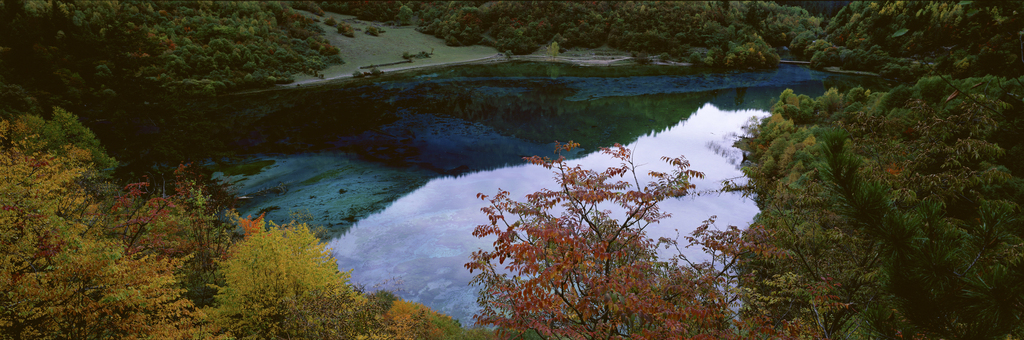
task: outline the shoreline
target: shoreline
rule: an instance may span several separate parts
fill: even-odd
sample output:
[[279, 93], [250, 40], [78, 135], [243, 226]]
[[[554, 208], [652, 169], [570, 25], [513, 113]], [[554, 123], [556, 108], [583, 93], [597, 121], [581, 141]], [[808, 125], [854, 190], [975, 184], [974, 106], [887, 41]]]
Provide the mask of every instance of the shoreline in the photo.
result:
[[[470, 65], [494, 64], [518, 61], [549, 62], [565, 63], [580, 66], [606, 66], [604, 67], [634, 65], [633, 58], [628, 56], [596, 58], [552, 57], [537, 55], [525, 55], [508, 57], [501, 53], [496, 53], [485, 57], [454, 61], [423, 64], [417, 65], [414, 61], [410, 67], [405, 65], [394, 67], [377, 67], [385, 73], [398, 73], [416, 70], [426, 70], [434, 68]], [[304, 87], [316, 87], [337, 84], [358, 79], [373, 79], [371, 78], [356, 78], [349, 74], [337, 74], [321, 79], [316, 78], [297, 81], [287, 84], [281, 84], [267, 88], [230, 93], [225, 95], [233, 95], [248, 94]], [[692, 66], [688, 63], [674, 62], [655, 62], [650, 65], [675, 66]]]
[[[629, 56], [598, 58], [565, 57], [559, 56], [554, 57], [532, 54], [507, 56], [503, 53], [497, 53], [493, 55], [463, 60], [429, 63], [425, 65], [419, 65], [409, 66], [390, 68], [386, 67], [377, 69], [387, 74], [407, 72], [417, 70], [428, 70], [432, 68], [438, 68], [455, 67], [471, 65], [488, 65], [488, 63], [498, 63], [516, 61], [529, 61], [570, 63], [570, 65], [585, 67], [619, 67], [636, 65], [635, 57]], [[275, 85], [267, 88], [229, 93], [225, 95], [256, 93], [302, 87], [311, 87], [333, 85], [357, 79], [369, 79], [367, 78], [355, 78], [350, 75], [337, 75], [321, 79], [306, 79], [286, 84]], [[692, 67], [691, 63], [687, 62], [665, 61], [650, 61], [651, 66]]]
[[865, 71], [845, 70], [840, 67], [833, 66], [831, 67], [823, 67], [823, 71], [840, 74], [853, 75], [870, 76], [881, 77], [878, 73], [869, 72]]
[[[553, 57], [533, 55], [512, 56], [508, 57], [501, 53], [497, 53], [486, 57], [455, 61], [424, 64], [418, 65], [414, 62], [410, 65], [377, 67], [381, 71], [385, 73], [399, 73], [414, 70], [426, 70], [431, 68], [470, 65], [494, 64], [518, 61], [551, 62], [571, 64], [579, 66], [616, 66], [633, 65], [633, 57], [613, 57], [606, 59], [559, 57]], [[287, 84], [277, 85], [273, 88], [287, 88], [309, 86], [318, 86], [337, 83], [349, 79], [367, 79], [366, 77], [356, 78], [349, 74], [341, 74], [321, 79], [308, 79]], [[653, 62], [651, 65], [691, 66], [687, 63], [658, 62]]]
[[[434, 67], [442, 67], [503, 62], [507, 61], [505, 57], [499, 53], [489, 56], [465, 60], [424, 64], [418, 65], [414, 62], [412, 66], [384, 67], [376, 67], [380, 70], [386, 73], [398, 72], [411, 70], [428, 69]], [[307, 86], [318, 86], [337, 83], [349, 79], [366, 79], [365, 77], [361, 78], [356, 78], [349, 74], [339, 74], [321, 79], [308, 79], [286, 84], [276, 85], [269, 89], [289, 88]]]
[[[570, 64], [578, 66], [599, 67], [606, 67], [636, 65], [632, 56], [577, 57], [553, 57], [535, 54], [512, 56], [506, 56], [502, 53], [497, 53], [485, 57], [462, 60], [422, 64], [418, 65], [414, 62], [407, 66], [387, 67], [378, 67], [383, 73], [400, 73], [415, 70], [427, 70], [435, 68], [470, 65], [494, 64], [518, 61], [539, 62], [549, 62]], [[282, 84], [267, 88], [225, 94], [230, 95], [248, 94], [305, 87], [317, 87], [337, 84], [358, 79], [373, 79], [365, 77], [356, 78], [349, 74], [336, 74], [321, 79], [317, 78], [299, 80], [288, 84]], [[877, 73], [843, 70], [836, 67], [827, 67], [819, 71], [839, 74], [869, 76], [879, 77]], [[654, 60], [649, 65], [688, 67], [693, 65], [685, 62], [664, 62]]]

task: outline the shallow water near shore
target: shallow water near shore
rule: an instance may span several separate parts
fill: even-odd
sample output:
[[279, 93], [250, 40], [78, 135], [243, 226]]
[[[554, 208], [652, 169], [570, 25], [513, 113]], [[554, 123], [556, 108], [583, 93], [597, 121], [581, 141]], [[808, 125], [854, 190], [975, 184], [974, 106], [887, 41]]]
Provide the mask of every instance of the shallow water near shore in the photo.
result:
[[[861, 83], [876, 91], [885, 89], [877, 79], [829, 74], [791, 65], [781, 65], [779, 69], [751, 72], [711, 72], [694, 68], [646, 66], [602, 68], [540, 63], [506, 63], [407, 73], [340, 85], [245, 96], [216, 104], [237, 120], [240, 137], [228, 143], [242, 158], [220, 164], [226, 171], [253, 163], [257, 173], [229, 176], [241, 193], [252, 197], [240, 210], [243, 216], [265, 212], [275, 221], [286, 221], [298, 215], [305, 222], [327, 228], [326, 238], [342, 270], [352, 270], [352, 283], [396, 291], [402, 298], [422, 303], [470, 325], [476, 309], [476, 287], [467, 286], [472, 276], [463, 266], [474, 250], [490, 248], [493, 240], [473, 238], [472, 228], [488, 221], [479, 209], [487, 203], [476, 198], [477, 193], [492, 195], [502, 188], [517, 198], [554, 184], [552, 172], [526, 163], [521, 158], [533, 155], [552, 156], [553, 142], [574, 140], [582, 147], [567, 156], [571, 163], [598, 170], [619, 164], [596, 150], [619, 142], [633, 150], [640, 173], [670, 168], [658, 158], [685, 156], [693, 169], [708, 175], [695, 183], [701, 191], [717, 189], [723, 179], [742, 179], [742, 153], [733, 146], [747, 121], [764, 116], [785, 88], [816, 97], [832, 86], [844, 91]], [[663, 208], [674, 216], [648, 228], [652, 238], [684, 236], [714, 214], [719, 226], [746, 226], [758, 211], [753, 202], [733, 194], [715, 194], [664, 201]], [[686, 250], [689, 257], [701, 258], [700, 249]]]

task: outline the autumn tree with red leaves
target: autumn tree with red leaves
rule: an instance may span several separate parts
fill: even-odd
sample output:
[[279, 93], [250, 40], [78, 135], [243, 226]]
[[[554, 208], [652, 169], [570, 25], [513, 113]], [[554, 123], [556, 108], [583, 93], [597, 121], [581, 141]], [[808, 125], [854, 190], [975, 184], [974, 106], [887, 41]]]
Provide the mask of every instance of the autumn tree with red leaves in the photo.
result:
[[[72, 144], [65, 147], [67, 157], [31, 150], [30, 140], [14, 140], [24, 127], [0, 119], [0, 263], [0, 333], [4, 339], [71, 339], [136, 338], [185, 339], [199, 338], [210, 334], [197, 325], [206, 317], [183, 294], [174, 273], [184, 259], [166, 256], [163, 251], [167, 233], [153, 232], [150, 226], [165, 215], [161, 204], [145, 204], [130, 218], [120, 219], [120, 207], [112, 209], [97, 202], [82, 184], [93, 154]], [[115, 229], [122, 230], [113, 237], [107, 237]], [[135, 185], [128, 188], [136, 191], [143, 186]]]
[[[496, 326], [503, 331], [535, 332], [542, 337], [578, 339], [608, 339], [631, 338], [659, 339], [710, 336], [717, 338], [738, 338], [755, 333], [774, 333], [775, 329], [759, 324], [757, 318], [744, 320], [738, 317], [740, 293], [736, 287], [739, 277], [732, 269], [743, 256], [751, 253], [770, 254], [771, 250], [747, 235], [764, 236], [762, 230], [755, 227], [742, 231], [735, 227], [719, 230], [713, 228], [713, 216], [687, 238], [689, 246], [700, 246], [710, 255], [708, 260], [698, 263], [679, 255], [667, 261], [659, 258], [656, 248], [677, 246], [676, 241], [664, 238], [656, 241], [646, 235], [646, 228], [671, 215], [658, 207], [661, 201], [693, 194], [692, 178], [703, 178], [704, 174], [689, 169], [689, 162], [682, 158], [661, 158], [674, 167], [671, 172], [648, 172], [653, 181], [642, 187], [629, 149], [617, 144], [601, 151], [623, 162], [600, 172], [567, 165], [562, 156], [554, 160], [535, 156], [527, 159], [532, 163], [555, 171], [558, 190], [545, 189], [526, 196], [526, 202], [513, 201], [509, 192], [501, 190], [493, 197], [477, 194], [491, 204], [483, 209], [491, 223], [478, 226], [473, 233], [478, 237], [497, 237], [492, 251], [477, 250], [466, 267], [477, 274], [471, 283], [482, 287], [478, 301], [483, 309], [475, 318], [479, 324]], [[569, 151], [579, 144], [557, 144], [556, 152]], [[619, 207], [618, 214], [606, 209], [613, 204]], [[612, 217], [624, 213], [621, 221]]]

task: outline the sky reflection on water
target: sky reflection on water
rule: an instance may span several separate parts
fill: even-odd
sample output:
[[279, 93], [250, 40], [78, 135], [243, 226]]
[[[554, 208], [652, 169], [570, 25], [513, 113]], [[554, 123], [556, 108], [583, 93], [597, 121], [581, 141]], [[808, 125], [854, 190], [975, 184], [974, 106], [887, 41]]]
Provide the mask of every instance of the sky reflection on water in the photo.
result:
[[[478, 193], [493, 195], [499, 189], [508, 190], [517, 200], [542, 188], [554, 186], [553, 173], [539, 166], [524, 164], [492, 170], [472, 173], [457, 177], [435, 178], [422, 187], [395, 201], [387, 208], [356, 223], [348, 233], [329, 242], [342, 270], [352, 270], [352, 283], [397, 290], [402, 298], [421, 303], [461, 320], [464, 325], [469, 325], [476, 310], [476, 288], [468, 285], [472, 275], [463, 266], [472, 252], [480, 248], [490, 249], [492, 240], [477, 239], [471, 235], [474, 227], [488, 221], [480, 209], [487, 204], [474, 196]], [[699, 190], [717, 189], [722, 180], [743, 176], [739, 166], [743, 154], [732, 146], [736, 134], [741, 134], [741, 127], [752, 117], [762, 117], [768, 113], [758, 110], [723, 111], [707, 104], [673, 127], [658, 133], [642, 136], [628, 146], [634, 153], [635, 164], [641, 165], [638, 172], [665, 171], [671, 168], [659, 158], [684, 156], [691, 162], [691, 169], [705, 173], [706, 179], [694, 181]], [[668, 200], [661, 208], [674, 216], [648, 228], [648, 237], [676, 237], [675, 228], [684, 236], [712, 215], [718, 215], [717, 225], [723, 227], [729, 225], [746, 226], [758, 211], [754, 203], [735, 194], [712, 195]], [[569, 163], [598, 170], [619, 164], [607, 155], [592, 153]], [[698, 249], [687, 249], [685, 256], [699, 259], [703, 253]]]

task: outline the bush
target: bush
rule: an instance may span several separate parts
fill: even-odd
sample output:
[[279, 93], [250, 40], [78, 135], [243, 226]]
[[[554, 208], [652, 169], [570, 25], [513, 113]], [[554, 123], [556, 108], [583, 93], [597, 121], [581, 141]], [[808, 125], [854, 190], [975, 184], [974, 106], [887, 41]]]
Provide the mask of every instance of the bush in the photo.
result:
[[797, 56], [804, 57], [805, 55], [807, 46], [811, 44], [815, 37], [814, 31], [808, 30], [801, 33], [790, 42], [789, 46], [790, 52]]
[[368, 27], [366, 30], [366, 34], [368, 34], [374, 36], [379, 36], [380, 32], [380, 30], [375, 26], [368, 26]]
[[868, 95], [863, 87], [858, 86], [849, 90], [845, 96], [847, 101], [851, 103], [854, 103], [866, 101]]
[[451, 339], [460, 334], [462, 330], [459, 324], [449, 316], [438, 313], [419, 303], [409, 302], [400, 299], [391, 300], [390, 309], [382, 316], [388, 326], [388, 334], [396, 338], [439, 339]]
[[350, 272], [340, 272], [325, 246], [313, 234], [306, 225], [302, 224], [279, 227], [271, 223], [268, 230], [261, 216], [255, 219], [240, 219], [239, 224], [246, 232], [245, 240], [232, 247], [232, 256], [222, 263], [218, 271], [225, 279], [225, 285], [218, 288], [216, 309], [209, 310], [216, 323], [236, 334], [247, 334], [262, 337], [273, 337], [284, 336], [291, 324], [278, 321], [285, 315], [310, 311], [305, 307], [312, 307], [311, 303], [326, 296], [337, 299], [340, 303], [337, 307], [340, 311], [350, 309], [361, 302], [348, 284]]
[[776, 52], [762, 40], [755, 40], [735, 47], [729, 50], [726, 55], [724, 66], [731, 68], [772, 68], [777, 67], [780, 59]]
[[841, 62], [836, 48], [831, 48], [827, 51], [816, 51], [811, 59], [811, 67], [816, 69], [820, 69], [826, 67], [837, 66], [841, 66]]
[[538, 46], [523, 36], [515, 36], [517, 37], [505, 38], [499, 38], [497, 42], [497, 49], [509, 51], [513, 54], [519, 55], [523, 55], [532, 53], [538, 49]]
[[354, 29], [347, 23], [342, 22], [337, 26], [338, 32], [339, 33], [345, 36], [350, 37], [354, 37]]
[[336, 26], [338, 23], [333, 17], [329, 17], [323, 22], [327, 25], [332, 26]]
[[698, 52], [694, 52], [690, 54], [689, 58], [689, 62], [694, 65], [703, 65], [703, 59], [700, 53]]
[[355, 78], [361, 78], [363, 77], [363, 73], [357, 70], [353, 72], [352, 76]]
[[373, 67], [370, 72], [372, 75], [377, 76], [382, 75], [380, 74], [385, 73], [376, 67]]
[[648, 64], [652, 61], [651, 60], [648, 55], [647, 52], [641, 52], [637, 53], [633, 52], [635, 53], [635, 57], [634, 61], [638, 64], [644, 65]]
[[399, 12], [396, 16], [400, 24], [404, 26], [412, 24], [413, 11], [407, 6], [400, 6]]
[[901, 85], [889, 91], [883, 98], [882, 105], [882, 113], [887, 114], [891, 109], [904, 107], [909, 100], [914, 96], [914, 90], [905, 85]]

